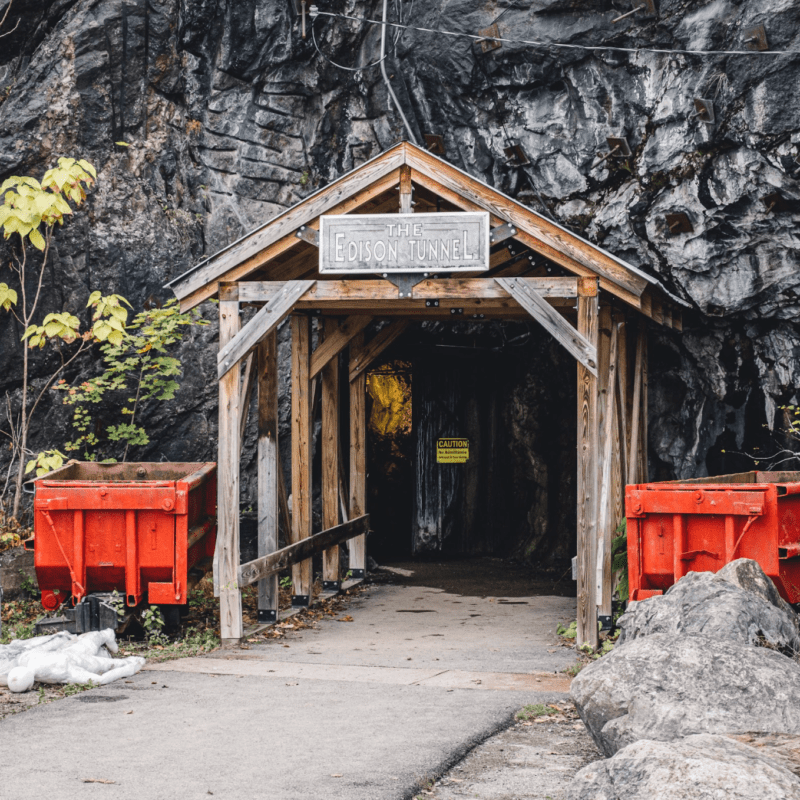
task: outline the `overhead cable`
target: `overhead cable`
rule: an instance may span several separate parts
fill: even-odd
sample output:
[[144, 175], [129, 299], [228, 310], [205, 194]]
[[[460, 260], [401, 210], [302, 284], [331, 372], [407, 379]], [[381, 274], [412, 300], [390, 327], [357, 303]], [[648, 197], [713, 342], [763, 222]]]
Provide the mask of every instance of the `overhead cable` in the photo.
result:
[[[510, 44], [527, 45], [537, 47], [567, 49], [585, 51], [603, 51], [633, 53], [644, 52], [671, 55], [722, 55], [757, 55], [761, 56], [778, 55], [800, 55], [800, 51], [794, 50], [711, 50], [689, 49], [672, 49], [648, 47], [624, 47], [612, 45], [587, 45], [550, 41], [518, 39], [505, 37], [479, 35], [398, 23], [386, 22], [387, 26], [403, 29], [436, 34], [457, 38], [464, 38], [476, 41], [492, 41]], [[315, 16], [325, 16], [375, 25], [384, 25], [382, 21], [368, 18], [323, 11], [314, 8], [311, 13]]]

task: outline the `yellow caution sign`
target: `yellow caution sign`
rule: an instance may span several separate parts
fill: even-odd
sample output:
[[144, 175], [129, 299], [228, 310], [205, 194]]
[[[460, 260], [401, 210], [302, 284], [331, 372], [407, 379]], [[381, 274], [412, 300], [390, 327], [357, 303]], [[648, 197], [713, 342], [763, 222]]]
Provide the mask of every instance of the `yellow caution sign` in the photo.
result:
[[441, 438], [437, 440], [436, 448], [437, 452], [437, 463], [455, 464], [466, 463], [469, 459], [469, 440], [465, 438]]

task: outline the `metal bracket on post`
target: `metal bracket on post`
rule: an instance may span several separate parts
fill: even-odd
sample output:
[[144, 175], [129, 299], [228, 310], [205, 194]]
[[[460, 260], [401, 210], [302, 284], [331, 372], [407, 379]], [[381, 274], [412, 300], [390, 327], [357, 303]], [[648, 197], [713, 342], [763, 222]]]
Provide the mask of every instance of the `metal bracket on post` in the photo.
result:
[[291, 602], [292, 608], [305, 608], [309, 607], [310, 603], [309, 595], [292, 595]]
[[600, 631], [612, 631], [612, 615], [598, 615], [598, 620], [600, 624]]
[[366, 576], [366, 569], [351, 569], [350, 571], [352, 579], [364, 579]]
[[258, 623], [263, 624], [273, 623], [277, 621], [277, 611], [273, 609], [266, 609], [268, 610], [259, 609], [257, 613], [257, 617]]
[[323, 581], [323, 587], [322, 585], [323, 592], [339, 592], [341, 588], [341, 581]]
[[295, 233], [296, 237], [316, 247], [319, 247], [319, 232], [316, 230], [302, 225]]
[[429, 273], [404, 273], [400, 274], [386, 273], [382, 273], [381, 277], [388, 280], [399, 289], [398, 298], [411, 298], [413, 287], [430, 277]]
[[490, 235], [490, 244], [493, 245], [512, 237], [518, 232], [512, 223], [506, 223], [492, 229]]

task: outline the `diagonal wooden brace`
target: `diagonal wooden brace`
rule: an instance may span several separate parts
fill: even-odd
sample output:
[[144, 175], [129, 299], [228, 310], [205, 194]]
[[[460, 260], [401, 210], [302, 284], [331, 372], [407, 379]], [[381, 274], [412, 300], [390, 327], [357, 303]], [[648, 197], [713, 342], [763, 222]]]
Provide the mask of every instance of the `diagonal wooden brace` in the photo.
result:
[[529, 285], [524, 278], [495, 278], [495, 281], [535, 319], [563, 345], [588, 371], [597, 377], [597, 352], [595, 347], [583, 336]]
[[296, 303], [317, 282], [313, 280], [298, 280], [287, 282], [279, 292], [263, 307], [253, 317], [218, 353], [218, 378], [220, 379], [242, 359], [288, 315]]

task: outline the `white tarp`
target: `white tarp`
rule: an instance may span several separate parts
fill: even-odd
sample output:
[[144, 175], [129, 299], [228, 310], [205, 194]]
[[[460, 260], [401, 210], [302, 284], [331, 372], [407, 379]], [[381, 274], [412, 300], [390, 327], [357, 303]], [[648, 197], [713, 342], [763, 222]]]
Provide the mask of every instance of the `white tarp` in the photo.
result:
[[23, 692], [29, 690], [35, 682], [62, 684], [91, 682], [102, 686], [122, 678], [132, 676], [144, 666], [145, 659], [141, 657], [113, 658], [111, 654], [118, 652], [114, 630], [108, 629], [79, 635], [63, 632], [22, 640], [15, 640], [7, 645], [0, 645], [0, 685], [6, 685], [12, 692]]

